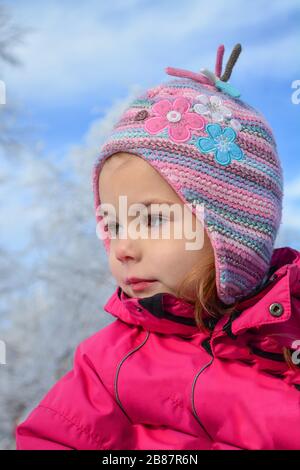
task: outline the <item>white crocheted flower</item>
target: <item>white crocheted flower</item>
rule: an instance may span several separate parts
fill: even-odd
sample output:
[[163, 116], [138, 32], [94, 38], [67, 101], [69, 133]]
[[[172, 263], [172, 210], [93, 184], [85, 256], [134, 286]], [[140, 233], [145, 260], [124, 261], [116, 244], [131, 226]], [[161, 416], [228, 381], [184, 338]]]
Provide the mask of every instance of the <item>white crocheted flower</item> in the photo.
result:
[[231, 110], [223, 104], [223, 100], [219, 97], [214, 95], [210, 97], [206, 95], [199, 95], [195, 98], [200, 102], [195, 104], [193, 108], [196, 113], [205, 116], [209, 118], [214, 122], [221, 122], [226, 119], [231, 118], [232, 114]]

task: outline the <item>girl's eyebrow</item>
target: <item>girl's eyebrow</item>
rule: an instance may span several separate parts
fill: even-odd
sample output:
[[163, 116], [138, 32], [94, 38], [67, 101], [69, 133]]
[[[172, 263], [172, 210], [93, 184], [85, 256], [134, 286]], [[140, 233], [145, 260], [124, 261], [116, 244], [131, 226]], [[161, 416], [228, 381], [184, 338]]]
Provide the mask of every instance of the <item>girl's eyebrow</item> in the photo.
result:
[[158, 199], [154, 199], [152, 200], [148, 200], [139, 202], [139, 204], [142, 204], [146, 206], [147, 207], [153, 203], [164, 204], [162, 203], [171, 204], [175, 204], [175, 202], [173, 201], [163, 201]]
[[151, 200], [147, 200], [136, 203], [137, 204], [142, 204], [146, 207], [147, 207], [153, 203], [160, 204], [175, 204], [175, 202], [173, 201], [165, 201], [157, 199], [153, 199]]
[[[146, 207], [148, 207], [153, 203], [164, 204], [170, 204], [172, 205], [176, 203], [173, 201], [164, 201], [157, 199], [151, 199], [153, 200], [148, 200], [142, 201], [136, 204], [142, 204]], [[110, 215], [110, 208], [108, 208], [108, 215]]]

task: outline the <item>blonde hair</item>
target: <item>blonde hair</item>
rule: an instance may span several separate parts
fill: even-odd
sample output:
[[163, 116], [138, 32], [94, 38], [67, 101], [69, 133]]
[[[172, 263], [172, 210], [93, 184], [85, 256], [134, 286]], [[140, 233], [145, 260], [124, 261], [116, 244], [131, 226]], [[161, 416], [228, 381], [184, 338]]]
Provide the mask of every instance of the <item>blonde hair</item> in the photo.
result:
[[176, 293], [177, 296], [194, 305], [195, 309], [195, 320], [198, 327], [202, 330], [208, 329], [204, 322], [204, 311], [211, 317], [217, 319], [226, 314], [231, 314], [236, 308], [238, 301], [233, 304], [229, 305], [224, 304], [219, 298], [217, 293], [216, 284], [215, 262], [213, 253], [213, 251], [205, 264], [197, 265], [189, 272], [177, 288]]
[[[218, 297], [216, 286], [216, 279], [215, 264], [213, 254], [204, 266], [195, 265], [194, 267], [177, 287], [176, 291], [176, 295], [186, 301], [194, 305], [195, 320], [198, 327], [201, 331], [210, 330], [204, 322], [204, 311], [210, 317], [218, 319], [227, 314], [230, 315], [235, 311], [239, 301], [229, 305], [224, 304]], [[298, 368], [296, 367], [292, 360], [292, 351], [286, 347], [282, 347], [283, 356], [289, 368], [294, 370]]]

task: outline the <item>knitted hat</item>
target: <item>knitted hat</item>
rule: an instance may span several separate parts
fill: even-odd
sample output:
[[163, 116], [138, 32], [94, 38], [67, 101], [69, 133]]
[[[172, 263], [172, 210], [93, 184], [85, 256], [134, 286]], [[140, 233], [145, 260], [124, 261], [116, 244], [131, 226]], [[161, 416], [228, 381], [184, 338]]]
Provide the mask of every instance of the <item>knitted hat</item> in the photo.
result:
[[[103, 144], [93, 170], [93, 185], [97, 226], [100, 230], [102, 218], [96, 211], [100, 203], [98, 185], [99, 174], [105, 159], [117, 152], [124, 152], [141, 157], [156, 169], [186, 204], [192, 203], [192, 211], [197, 216], [195, 204], [201, 204], [204, 209], [203, 223], [213, 248], [215, 259], [217, 296], [227, 305], [250, 295], [262, 285], [269, 268], [275, 240], [282, 216], [283, 175], [272, 130], [262, 114], [241, 100], [239, 92], [228, 82], [233, 67], [241, 51], [241, 47], [238, 43], [234, 48], [222, 76], [223, 44], [218, 49], [214, 73], [204, 68], [198, 73], [181, 69], [166, 67], [166, 73], [178, 77], [149, 89], [133, 100], [124, 112]], [[103, 239], [104, 247], [109, 250], [109, 239]]]

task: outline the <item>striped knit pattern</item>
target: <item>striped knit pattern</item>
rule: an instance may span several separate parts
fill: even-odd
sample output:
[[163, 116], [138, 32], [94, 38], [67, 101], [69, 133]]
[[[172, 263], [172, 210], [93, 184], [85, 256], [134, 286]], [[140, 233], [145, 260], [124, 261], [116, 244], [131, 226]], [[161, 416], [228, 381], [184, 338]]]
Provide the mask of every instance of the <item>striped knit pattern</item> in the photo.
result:
[[[105, 159], [117, 152], [123, 151], [143, 158], [159, 172], [176, 192], [183, 202], [204, 204], [204, 224], [215, 253], [216, 285], [219, 298], [226, 304], [230, 304], [250, 294], [260, 286], [269, 268], [275, 240], [282, 217], [283, 175], [272, 130], [262, 115], [243, 101], [218, 90], [214, 85], [203, 84], [189, 78], [177, 78], [149, 89], [133, 101], [123, 114], [102, 146], [93, 170], [93, 183], [95, 210], [100, 203], [98, 188], [98, 177]], [[190, 137], [184, 141], [174, 141], [170, 136], [170, 126], [177, 126], [175, 122], [155, 133], [150, 133], [147, 129], [147, 120], [158, 115], [152, 108], [157, 103], [165, 99], [173, 105], [177, 97], [185, 97], [190, 105], [189, 112], [201, 116], [196, 110], [195, 105], [207, 100], [204, 95], [209, 99], [214, 96], [222, 100], [222, 104], [227, 110], [227, 117], [218, 122], [223, 131], [226, 127], [234, 127], [236, 134], [235, 143], [243, 153], [243, 160], [233, 159], [226, 165], [218, 163], [214, 151], [203, 152], [198, 140], [202, 137], [208, 138], [207, 127], [190, 130]], [[203, 113], [202, 117], [206, 125], [216, 123], [211, 113]], [[103, 240], [106, 250], [109, 251], [109, 240]], [[96, 214], [97, 223], [101, 224], [101, 218]], [[196, 214], [195, 206], [192, 211]]]

